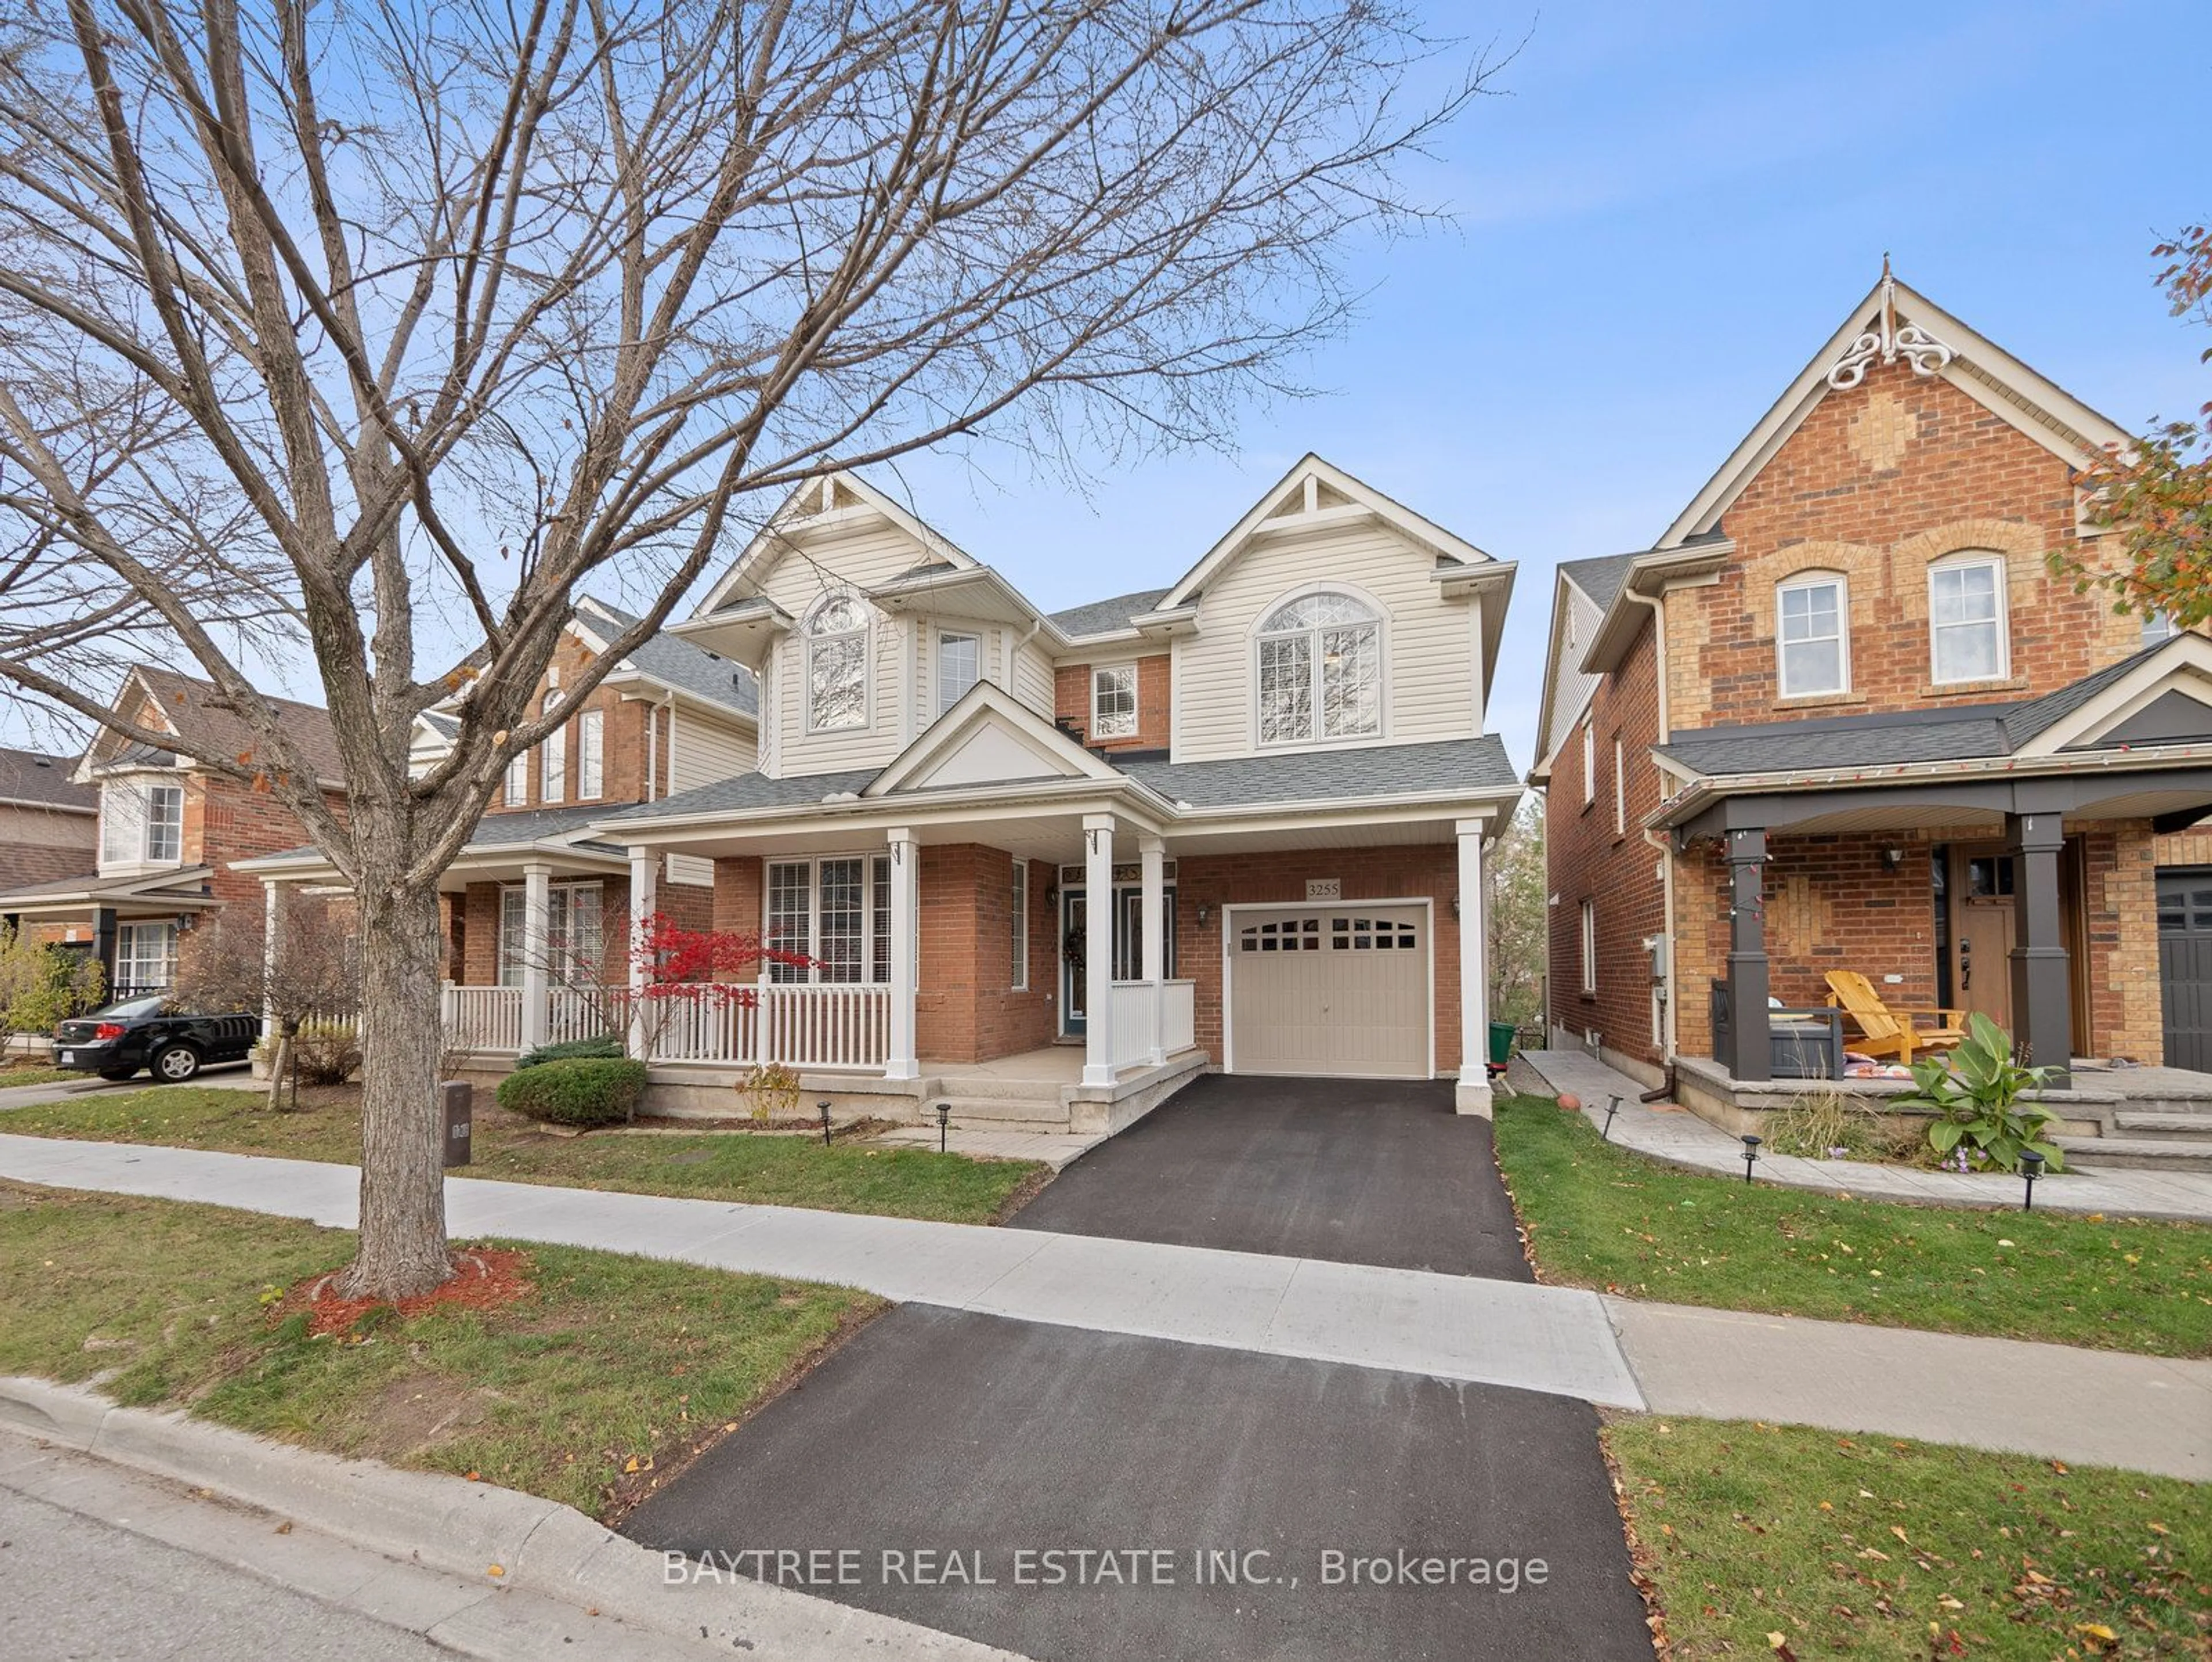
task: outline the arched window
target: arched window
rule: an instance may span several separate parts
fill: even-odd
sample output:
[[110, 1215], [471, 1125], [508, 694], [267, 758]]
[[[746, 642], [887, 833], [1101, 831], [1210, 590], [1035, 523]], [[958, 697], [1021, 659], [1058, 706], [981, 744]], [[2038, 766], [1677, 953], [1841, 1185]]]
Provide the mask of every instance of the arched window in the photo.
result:
[[1256, 639], [1256, 673], [1259, 739], [1263, 745], [1370, 736], [1381, 732], [1382, 681], [1381, 627], [1377, 614], [1365, 602], [1341, 592], [1320, 590], [1286, 600], [1266, 618]]
[[857, 595], [834, 593], [817, 604], [805, 624], [807, 724], [810, 730], [830, 730], [865, 727], [867, 717], [866, 681], [869, 630], [868, 607]]
[[1776, 594], [1776, 643], [1779, 695], [1784, 698], [1846, 692], [1850, 685], [1848, 588], [1844, 576], [1839, 572], [1817, 571], [1796, 575], [1778, 584]]
[[2008, 606], [2004, 557], [1993, 552], [1976, 551], [1949, 556], [1930, 566], [1929, 573], [1931, 680], [1937, 685], [2003, 679], [2009, 675]]

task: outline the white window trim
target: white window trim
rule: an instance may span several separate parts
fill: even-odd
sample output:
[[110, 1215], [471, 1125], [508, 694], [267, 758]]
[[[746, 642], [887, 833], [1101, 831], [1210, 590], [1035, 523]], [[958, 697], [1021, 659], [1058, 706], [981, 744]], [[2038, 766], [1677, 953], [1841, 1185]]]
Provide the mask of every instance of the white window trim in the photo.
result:
[[1593, 995], [1597, 991], [1597, 943], [1595, 904], [1594, 898], [1586, 898], [1580, 904], [1582, 993]]
[[1010, 945], [1013, 956], [1010, 977], [1011, 990], [1028, 991], [1030, 984], [1030, 862], [1025, 859], [1013, 859], [1009, 895], [1015, 914], [1010, 921]]
[[[174, 985], [179, 958], [179, 931], [176, 922], [139, 921], [118, 925], [115, 947], [115, 981], [118, 986], [135, 988], [167, 988]], [[156, 959], [142, 957], [136, 949], [140, 938], [149, 935], [159, 936], [166, 945]], [[143, 979], [134, 973], [126, 973], [125, 965], [158, 962], [162, 971], [160, 980]]]
[[[1302, 584], [1273, 597], [1260, 608], [1247, 634], [1246, 671], [1250, 709], [1249, 740], [1255, 753], [1274, 753], [1378, 745], [1390, 742], [1393, 704], [1391, 613], [1374, 595], [1353, 585], [1340, 581], [1319, 581]], [[1270, 618], [1293, 601], [1322, 594], [1335, 594], [1366, 608], [1377, 638], [1377, 726], [1373, 733], [1334, 736], [1320, 732], [1322, 664], [1317, 655], [1312, 662], [1315, 732], [1309, 738], [1271, 740], [1263, 739], [1259, 647], [1263, 640], [1285, 637], [1297, 631], [1271, 631], [1266, 627]]]
[[[975, 630], [939, 626], [933, 630], [933, 687], [935, 712], [941, 716], [974, 686], [986, 679], [984, 657], [984, 636]], [[969, 686], [950, 698], [945, 697], [945, 647], [949, 642], [965, 641], [974, 648], [975, 675]]]
[[1595, 805], [1595, 746], [1593, 716], [1585, 716], [1582, 728], [1583, 796], [1582, 807], [1586, 809]]
[[[875, 980], [876, 930], [874, 893], [878, 862], [889, 860], [888, 851], [881, 847], [860, 849], [830, 850], [818, 855], [793, 857], [767, 856], [762, 861], [760, 901], [761, 936], [763, 945], [770, 942], [770, 899], [775, 868], [803, 867], [808, 869], [805, 955], [810, 960], [801, 977], [779, 984], [823, 984], [846, 986], [889, 986], [896, 968], [886, 957], [886, 980]], [[825, 982], [822, 980], [819, 947], [821, 868], [823, 862], [857, 859], [863, 862], [864, 873], [860, 961], [865, 972], [859, 982]], [[771, 980], [771, 966], [763, 960], [758, 977], [763, 982]], [[895, 934], [897, 922], [894, 916], [891, 926]]]
[[[574, 910], [569, 897], [574, 892], [588, 889], [599, 898], [599, 924], [601, 940], [593, 945], [595, 952], [607, 944], [607, 922], [605, 909], [605, 886], [599, 879], [554, 880], [548, 885], [547, 922], [549, 958], [544, 967], [550, 986], [601, 986], [611, 965], [595, 962], [592, 966], [595, 979], [572, 980], [551, 958], [550, 948], [554, 932], [555, 896], [559, 894], [558, 909], [565, 913]], [[507, 914], [510, 894], [526, 909], [527, 887], [523, 882], [499, 884], [498, 911], [495, 925], [495, 983], [504, 986], [520, 986], [526, 964], [514, 963], [515, 979], [507, 979], [509, 967]], [[573, 941], [568, 947], [573, 969], [576, 953]], [[526, 915], [516, 934], [526, 934]]]
[[1617, 735], [1613, 741], [1613, 788], [1615, 836], [1625, 836], [1626, 825], [1625, 758], [1625, 747], [1621, 739]]
[[585, 801], [601, 800], [605, 793], [605, 710], [594, 707], [580, 712], [575, 718], [577, 741], [575, 758], [576, 801]]
[[[817, 602], [802, 626], [799, 645], [800, 697], [804, 731], [809, 735], [836, 735], [866, 733], [874, 727], [875, 630], [867, 601], [859, 596], [832, 593]], [[829, 642], [839, 642], [858, 636], [861, 644], [860, 665], [861, 715], [857, 721], [826, 727], [816, 721], [812, 659], [818, 645]], [[863, 622], [858, 628], [817, 634], [814, 624], [823, 609], [834, 601], [848, 598], [857, 601], [863, 612]]]
[[[1852, 685], [1850, 638], [1850, 588], [1845, 573], [1823, 570], [1797, 574], [1778, 583], [1775, 589], [1774, 634], [1778, 697], [1787, 698], [1849, 695]], [[1783, 635], [1783, 595], [1793, 591], [1833, 586], [1837, 593], [1837, 637], [1838, 648], [1839, 684], [1834, 687], [1796, 688], [1790, 686], [1788, 671], [1789, 660]]]
[[[1938, 686], [1968, 686], [1990, 685], [2011, 679], [2008, 563], [2002, 554], [1973, 550], [1948, 555], [1929, 563], [1926, 591], [1928, 620], [1930, 684]], [[1937, 648], [1937, 625], [1935, 616], [1934, 590], [1938, 573], [1975, 568], [1988, 567], [1996, 572], [1994, 592], [1996, 612], [1996, 666], [1993, 675], [1945, 678], [1940, 673]]]
[[[1134, 738], [1139, 734], [1141, 721], [1140, 694], [1141, 673], [1135, 660], [1115, 663], [1092, 664], [1090, 673], [1090, 717], [1085, 736], [1091, 740]], [[1107, 728], [1102, 720], [1099, 705], [1102, 677], [1125, 673], [1128, 675], [1131, 705], [1126, 728]]]
[[[548, 733], [540, 744], [540, 801], [548, 804], [559, 804], [567, 801], [568, 771], [567, 721], [565, 718]], [[563, 703], [557, 691], [548, 692], [543, 708], [543, 714], [558, 714]]]
[[529, 752], [524, 750], [516, 753], [511, 759], [505, 770], [501, 803], [507, 807], [527, 806], [529, 799]]
[[[184, 864], [185, 791], [178, 776], [156, 774], [112, 777], [101, 783], [95, 866], [101, 874], [174, 868]], [[156, 822], [155, 806], [157, 793], [174, 794], [175, 853], [155, 855], [152, 841]], [[121, 828], [116, 811], [126, 797], [134, 805], [135, 825]], [[111, 852], [111, 835], [118, 829], [127, 829], [131, 836], [127, 852]]]

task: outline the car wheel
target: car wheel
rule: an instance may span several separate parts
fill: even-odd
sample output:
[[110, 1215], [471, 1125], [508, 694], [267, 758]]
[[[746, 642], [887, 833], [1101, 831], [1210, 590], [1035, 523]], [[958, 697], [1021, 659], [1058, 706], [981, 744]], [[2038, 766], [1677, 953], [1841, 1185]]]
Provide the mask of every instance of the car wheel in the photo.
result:
[[173, 1044], [159, 1050], [150, 1060], [151, 1070], [156, 1079], [166, 1083], [179, 1083], [188, 1081], [201, 1070], [201, 1059], [197, 1050], [185, 1044]]
[[101, 1079], [112, 1081], [125, 1081], [135, 1076], [137, 1068], [118, 1068], [100, 1069], [99, 1075]]

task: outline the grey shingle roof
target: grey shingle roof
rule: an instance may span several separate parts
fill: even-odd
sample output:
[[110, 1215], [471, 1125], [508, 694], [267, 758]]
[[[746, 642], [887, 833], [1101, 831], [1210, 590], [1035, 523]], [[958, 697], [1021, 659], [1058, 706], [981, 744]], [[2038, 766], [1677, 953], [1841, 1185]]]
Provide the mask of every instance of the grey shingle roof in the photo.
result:
[[1171, 589], [1164, 587], [1138, 591], [1049, 614], [1050, 619], [1065, 635], [1073, 637], [1106, 632], [1127, 627], [1133, 616], [1152, 610]]
[[1677, 734], [1660, 752], [1709, 776], [1986, 758], [2010, 755], [2166, 648], [2161, 642], [2033, 700], [1716, 728]]
[[96, 789], [74, 782], [71, 777], [74, 764], [71, 759], [20, 750], [0, 748], [0, 799], [22, 802], [40, 802], [60, 807], [82, 810], [97, 808], [98, 796]]
[[1121, 770], [1171, 801], [1186, 802], [1196, 808], [1314, 801], [1358, 801], [1459, 790], [1475, 796], [1517, 792], [1520, 781], [1497, 734], [1474, 739], [1188, 762], [1128, 762]]
[[[648, 638], [628, 656], [640, 671], [667, 684], [756, 720], [759, 708], [758, 685], [750, 670], [679, 637], [662, 632]], [[625, 629], [637, 623], [637, 617], [595, 599], [589, 603]]]
[[[489, 810], [480, 818], [466, 849], [494, 848], [564, 839], [599, 819], [627, 812], [631, 805], [595, 803], [512, 811]], [[255, 858], [276, 859], [305, 859], [319, 856], [320, 849], [308, 843]], [[598, 851], [619, 852], [613, 845], [586, 839], [573, 845]]]
[[1637, 554], [1630, 553], [1561, 563], [1558, 569], [1570, 577], [1602, 612], [1609, 607]]
[[641, 824], [697, 813], [741, 813], [818, 803], [829, 795], [858, 792], [874, 778], [878, 770], [867, 769], [832, 773], [772, 778], [757, 772], [738, 775], [629, 809], [599, 811], [598, 818]]

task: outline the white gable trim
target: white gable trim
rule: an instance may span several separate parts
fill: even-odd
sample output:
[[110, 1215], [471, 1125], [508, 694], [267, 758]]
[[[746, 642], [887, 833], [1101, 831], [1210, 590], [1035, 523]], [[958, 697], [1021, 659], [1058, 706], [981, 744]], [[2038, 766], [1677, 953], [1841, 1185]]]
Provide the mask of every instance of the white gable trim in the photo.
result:
[[1054, 777], [1125, 783], [1127, 777], [1028, 709], [992, 681], [981, 680], [865, 787], [860, 795], [874, 799], [897, 791], [956, 786], [967, 789], [990, 783]]
[[[1896, 313], [1931, 333], [1954, 354], [1938, 372], [1942, 378], [2065, 461], [2077, 464], [2111, 446], [2126, 446], [2133, 441], [2123, 429], [1903, 283], [1894, 283]], [[1878, 282], [1655, 545], [1667, 549], [1714, 529], [1736, 497], [1824, 399], [1834, 393], [1826, 376], [1861, 334], [1880, 323], [1885, 285]]]
[[[1467, 564], [1488, 564], [1492, 557], [1310, 452], [1255, 504], [1159, 601], [1154, 615], [1181, 609], [1222, 569], [1255, 542], [1269, 538], [1379, 520], [1413, 543], [1437, 555]], [[1351, 499], [1350, 506], [1312, 506], [1309, 484], [1322, 484]], [[1285, 516], [1279, 512], [1298, 493], [1307, 493], [1310, 505]]]
[[2015, 753], [2021, 756], [2052, 756], [2071, 746], [2086, 742], [2123, 723], [2170, 691], [2177, 691], [2212, 707], [2212, 641], [2191, 632], [2178, 636], [2086, 703], [2025, 742]]
[[[741, 584], [758, 581], [751, 568], [764, 560], [769, 569], [792, 545], [827, 531], [842, 531], [881, 521], [889, 521], [913, 539], [929, 555], [963, 570], [981, 563], [913, 513], [854, 473], [841, 470], [813, 476], [796, 488], [713, 587], [693, 615], [701, 619], [731, 600]], [[803, 512], [810, 493], [818, 496], [827, 485], [844, 490], [860, 500], [860, 508]]]

